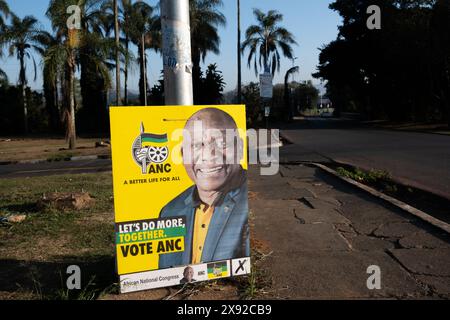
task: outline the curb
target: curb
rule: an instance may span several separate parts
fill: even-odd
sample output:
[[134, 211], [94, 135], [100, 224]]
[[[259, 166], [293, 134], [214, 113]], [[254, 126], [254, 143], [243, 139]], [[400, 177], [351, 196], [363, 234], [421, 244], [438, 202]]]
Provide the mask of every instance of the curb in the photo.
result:
[[378, 127], [374, 127], [371, 129], [379, 130], [383, 130], [395, 132], [413, 133], [430, 134], [435, 135], [446, 136], [450, 137], [450, 134], [446, 133], [434, 132], [428, 131], [410, 130], [404, 130], [388, 128]]
[[414, 133], [429, 134], [445, 136], [449, 136], [450, 138], [450, 133], [446, 133], [431, 131], [427, 131], [410, 129], [401, 130], [403, 129], [387, 128], [379, 126], [372, 126], [368, 125], [369, 128], [379, 130], [383, 130], [397, 132]]
[[336, 171], [321, 164], [315, 163], [309, 163], [312, 165], [327, 172], [340, 179], [354, 186], [367, 192], [376, 197], [388, 202], [393, 205], [413, 215], [446, 232], [450, 234], [450, 225], [440, 220], [435, 218], [428, 214], [401, 201], [389, 196], [382, 193], [372, 188], [353, 180], [352, 179], [340, 176]]
[[288, 142], [289, 145], [293, 145], [295, 144], [290, 138], [286, 137], [284, 133], [283, 134], [282, 129], [279, 129], [280, 139], [280, 140], [284, 140]]
[[102, 160], [111, 159], [111, 155], [93, 155], [91, 156], [75, 156], [58, 160], [42, 159], [23, 160], [17, 161], [0, 161], [0, 166], [3, 165], [8, 165], [27, 164], [34, 164], [52, 162], [64, 162], [73, 161], [94, 160]]

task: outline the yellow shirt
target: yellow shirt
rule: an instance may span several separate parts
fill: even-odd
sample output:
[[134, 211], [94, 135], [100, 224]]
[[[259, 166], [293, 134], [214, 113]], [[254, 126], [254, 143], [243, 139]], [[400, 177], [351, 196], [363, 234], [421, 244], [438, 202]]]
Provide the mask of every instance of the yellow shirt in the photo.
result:
[[209, 207], [203, 204], [199, 204], [201, 205], [196, 209], [195, 214], [194, 231], [193, 235], [192, 256], [192, 264], [198, 264], [202, 262], [201, 260], [205, 242], [209, 227], [214, 211], [214, 207], [210, 206]]

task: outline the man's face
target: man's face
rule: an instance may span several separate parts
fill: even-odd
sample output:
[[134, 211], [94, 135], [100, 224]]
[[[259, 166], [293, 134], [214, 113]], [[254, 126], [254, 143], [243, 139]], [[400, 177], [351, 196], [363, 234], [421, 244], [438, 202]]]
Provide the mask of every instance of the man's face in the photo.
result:
[[[241, 148], [241, 141], [236, 146], [235, 140], [227, 141], [226, 136], [226, 130], [235, 130], [233, 124], [220, 123], [206, 119], [203, 121], [196, 121], [187, 126], [187, 131], [190, 135], [190, 141], [185, 141], [183, 148], [185, 156], [187, 148], [190, 148], [190, 155], [191, 159], [187, 159], [184, 163], [187, 172], [189, 176], [200, 190], [209, 192], [212, 191], [221, 191], [234, 173], [240, 170], [240, 162], [236, 155], [239, 154], [238, 148]], [[227, 159], [227, 154], [233, 156], [231, 161]]]
[[186, 268], [186, 270], [184, 272], [184, 278], [189, 282], [191, 282], [193, 278], [194, 274], [194, 270], [191, 268]]

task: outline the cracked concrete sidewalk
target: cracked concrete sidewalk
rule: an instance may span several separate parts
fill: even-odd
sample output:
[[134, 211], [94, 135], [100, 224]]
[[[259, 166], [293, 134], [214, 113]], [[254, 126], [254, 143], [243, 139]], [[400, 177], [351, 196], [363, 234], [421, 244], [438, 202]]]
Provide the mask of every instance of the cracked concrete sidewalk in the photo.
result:
[[[250, 206], [253, 241], [264, 248], [265, 258], [256, 263], [256, 267], [267, 272], [272, 284], [259, 297], [266, 299], [365, 299], [369, 298], [388, 299], [450, 299], [450, 235], [403, 211], [313, 167], [298, 165], [280, 166], [280, 173], [275, 176], [260, 176], [259, 167], [252, 167], [249, 171]], [[368, 278], [367, 267], [377, 265], [381, 270], [381, 290], [368, 290], [366, 283]]]

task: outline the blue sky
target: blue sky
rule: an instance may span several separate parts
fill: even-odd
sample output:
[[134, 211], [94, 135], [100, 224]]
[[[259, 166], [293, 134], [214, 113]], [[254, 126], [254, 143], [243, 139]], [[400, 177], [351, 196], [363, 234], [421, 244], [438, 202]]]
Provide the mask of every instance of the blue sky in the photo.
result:
[[[324, 44], [328, 43], [336, 38], [338, 31], [337, 27], [342, 22], [338, 14], [328, 9], [328, 5], [333, 0], [241, 0], [241, 18], [242, 38], [244, 38], [246, 28], [255, 22], [252, 8], [258, 8], [266, 12], [271, 9], [277, 10], [285, 16], [282, 25], [293, 33], [299, 45], [294, 47], [295, 56], [298, 57], [295, 64], [300, 66], [300, 74], [295, 76], [295, 80], [308, 80], [312, 79], [311, 73], [315, 72], [318, 62], [319, 48]], [[237, 35], [236, 0], [223, 0], [224, 4], [222, 11], [227, 19], [227, 26], [219, 30], [221, 40], [220, 55], [209, 54], [204, 64], [217, 63], [224, 76], [227, 91], [235, 88], [237, 83], [237, 66], [236, 47]], [[40, 21], [43, 28], [50, 31], [50, 23], [45, 16], [48, 0], [8, 0], [9, 7], [19, 16], [33, 15]], [[149, 66], [148, 75], [151, 86], [159, 79], [162, 68], [162, 62], [160, 56], [149, 52]], [[19, 63], [13, 58], [1, 58], [0, 63], [9, 76], [10, 82], [14, 83], [18, 80]], [[254, 71], [247, 68], [247, 56], [245, 55], [242, 60], [243, 82], [257, 81]], [[29, 85], [34, 89], [42, 89], [42, 84], [41, 72], [38, 72], [38, 79], [33, 81], [32, 63], [28, 62], [28, 73]], [[275, 76], [274, 83], [283, 82], [284, 72], [292, 66], [292, 61], [283, 58], [280, 73]], [[138, 91], [138, 68], [134, 67], [129, 86], [131, 90]], [[157, 0], [146, 0], [150, 4], [155, 4]], [[313, 83], [319, 83], [316, 79]]]

